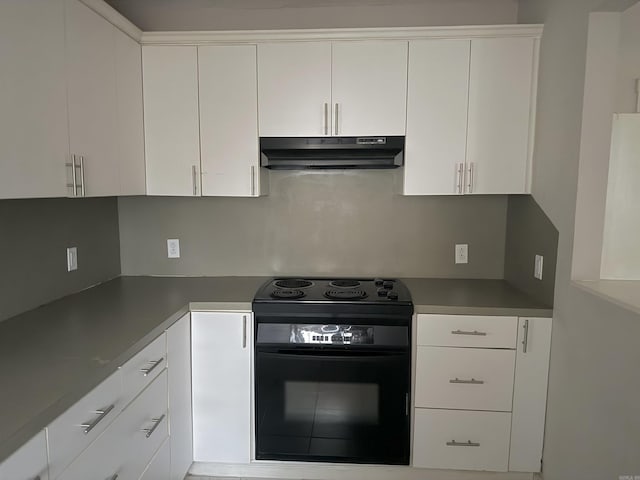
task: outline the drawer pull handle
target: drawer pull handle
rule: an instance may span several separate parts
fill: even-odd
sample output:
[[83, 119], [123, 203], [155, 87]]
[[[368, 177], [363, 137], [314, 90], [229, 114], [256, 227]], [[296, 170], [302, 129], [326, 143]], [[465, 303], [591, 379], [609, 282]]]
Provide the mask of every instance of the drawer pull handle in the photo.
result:
[[164, 413], [161, 417], [152, 419], [153, 425], [151, 428], [146, 428], [141, 430], [146, 433], [146, 438], [152, 437], [151, 436], [160, 424], [165, 417]]
[[99, 415], [93, 422], [85, 423], [80, 425], [80, 427], [84, 428], [84, 434], [88, 434], [90, 432], [114, 409], [115, 405], [111, 403], [111, 405], [104, 409], [95, 411], [95, 413]]
[[113, 476], [108, 479], [109, 480], [117, 480], [119, 476], [118, 474], [114, 474]]
[[466, 442], [458, 442], [454, 440], [447, 442], [446, 443], [447, 446], [464, 447], [479, 447], [480, 443], [469, 440]]
[[35, 477], [31, 480], [41, 480], [41, 476], [39, 475]]
[[154, 362], [153, 363], [149, 368], [145, 368], [140, 370], [143, 374], [143, 376], [147, 376], [157, 367], [164, 361], [164, 357], [161, 357], [160, 359]]
[[527, 353], [528, 346], [529, 326], [529, 321], [530, 320], [526, 319], [523, 326], [524, 332], [522, 344], [523, 346], [523, 353]]
[[485, 336], [488, 334], [485, 332], [481, 332], [476, 330], [472, 331], [455, 330], [450, 332], [455, 335], [462, 335], [481, 336]]
[[485, 383], [485, 382], [481, 380], [476, 380], [474, 377], [469, 380], [460, 379], [456, 377], [455, 379], [451, 379], [450, 378], [449, 383], [454, 384], [466, 384], [481, 385]]

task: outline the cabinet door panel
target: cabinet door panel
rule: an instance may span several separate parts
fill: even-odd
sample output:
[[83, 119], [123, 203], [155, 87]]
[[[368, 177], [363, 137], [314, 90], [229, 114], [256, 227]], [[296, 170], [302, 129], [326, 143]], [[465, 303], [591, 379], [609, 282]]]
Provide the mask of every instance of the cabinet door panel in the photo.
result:
[[510, 316], [489, 316], [418, 314], [417, 319], [417, 344], [428, 346], [472, 347], [487, 348], [507, 348], [514, 349], [516, 345], [518, 318]]
[[42, 480], [48, 480], [47, 455], [47, 448], [44, 429], [3, 462], [0, 465], [0, 478], [11, 480], [31, 480], [35, 478]]
[[84, 157], [85, 196], [100, 196], [117, 195], [119, 191], [117, 132], [117, 103], [115, 61], [115, 28], [88, 7], [76, 0], [66, 0], [66, 39], [70, 150], [72, 154]]
[[259, 112], [259, 136], [322, 136], [330, 131], [330, 114], [325, 118], [325, 103], [329, 111], [331, 99], [331, 42], [302, 42], [298, 43], [268, 44], [258, 44], [258, 90]]
[[194, 445], [194, 461], [236, 463], [246, 463], [250, 462], [251, 410], [251, 335], [252, 313], [194, 312], [192, 316], [192, 366]]
[[193, 196], [199, 194], [199, 170], [200, 160], [198, 103], [197, 48], [189, 46], [144, 46], [143, 51], [145, 141], [147, 172], [147, 195], [156, 195]]
[[470, 40], [421, 40], [410, 42], [409, 47], [407, 114], [407, 128], [405, 152], [404, 183], [403, 194], [408, 195], [443, 195], [461, 193], [462, 178], [458, 176], [458, 168], [465, 163], [466, 148]]
[[0, 198], [63, 197], [67, 195], [65, 162], [69, 159], [65, 63], [64, 2], [60, 0], [37, 0], [23, 1], [0, 1], [0, 56], [2, 63], [0, 70], [0, 191]]
[[198, 46], [201, 152], [202, 174], [202, 196], [257, 196], [257, 186], [259, 150], [258, 145], [257, 112], [256, 46]]
[[530, 38], [493, 38], [489, 39], [473, 39], [471, 43], [471, 54], [467, 159], [467, 169], [472, 168], [472, 183], [468, 170], [466, 184], [473, 183], [470, 193], [487, 194], [526, 193], [529, 162], [530, 120], [532, 116], [532, 94], [535, 40]]
[[[169, 475], [171, 465], [170, 450], [170, 439], [167, 439], [157, 452], [152, 460], [149, 464], [139, 480], [169, 480], [170, 476]], [[182, 475], [178, 480], [183, 480], [186, 475]]]
[[375, 135], [405, 135], [406, 111], [408, 42], [391, 40], [390, 41], [336, 42], [332, 43], [332, 119], [336, 119], [336, 103], [338, 107], [337, 119], [339, 124], [333, 126], [333, 134], [344, 136]]

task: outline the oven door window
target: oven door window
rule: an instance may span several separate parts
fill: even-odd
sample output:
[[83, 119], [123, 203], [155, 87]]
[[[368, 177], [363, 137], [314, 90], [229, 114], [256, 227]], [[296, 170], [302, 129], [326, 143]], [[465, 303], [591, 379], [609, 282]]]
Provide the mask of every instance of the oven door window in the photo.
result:
[[296, 460], [365, 463], [409, 464], [409, 429], [408, 406], [410, 356], [407, 351], [338, 350], [327, 348], [318, 350], [265, 348], [256, 351], [256, 459]]

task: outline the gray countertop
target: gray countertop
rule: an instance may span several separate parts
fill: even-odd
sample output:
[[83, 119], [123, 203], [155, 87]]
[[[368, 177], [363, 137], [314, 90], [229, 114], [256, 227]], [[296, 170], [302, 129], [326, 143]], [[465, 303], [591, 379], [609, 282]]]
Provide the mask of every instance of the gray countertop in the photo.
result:
[[[58, 300], [0, 323], [0, 462], [93, 388], [189, 310], [250, 310], [254, 293], [268, 277], [121, 277]], [[551, 316], [552, 309], [538, 303], [501, 280], [403, 279], [410, 289], [417, 313], [444, 313], [535, 316]]]

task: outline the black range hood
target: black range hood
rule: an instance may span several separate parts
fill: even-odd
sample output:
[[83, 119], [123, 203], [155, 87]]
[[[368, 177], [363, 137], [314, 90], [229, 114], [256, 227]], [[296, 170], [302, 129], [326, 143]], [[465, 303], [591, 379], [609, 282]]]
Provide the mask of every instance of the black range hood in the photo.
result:
[[261, 166], [272, 169], [385, 169], [396, 168], [403, 165], [404, 136], [394, 136], [386, 137], [264, 137], [260, 138]]

